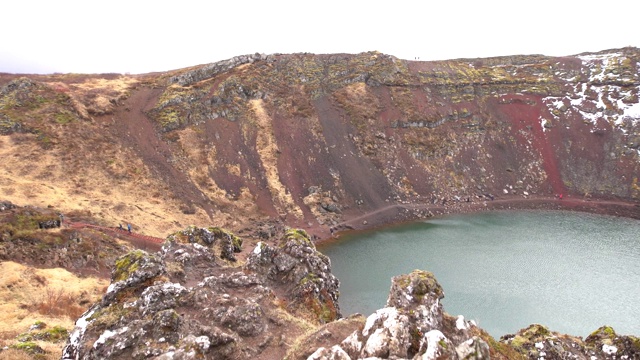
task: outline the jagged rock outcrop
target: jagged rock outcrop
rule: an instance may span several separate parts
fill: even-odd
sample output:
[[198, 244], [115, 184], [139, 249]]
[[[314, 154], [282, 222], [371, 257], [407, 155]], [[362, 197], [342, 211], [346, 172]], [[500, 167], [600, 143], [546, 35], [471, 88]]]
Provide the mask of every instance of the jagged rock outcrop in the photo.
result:
[[586, 360], [609, 359], [640, 359], [640, 338], [633, 336], [618, 335], [611, 327], [604, 326], [595, 331], [584, 340], [580, 337], [557, 333], [551, 331], [543, 325], [533, 324], [515, 334], [506, 335], [501, 338], [501, 342], [509, 345], [526, 358], [535, 359], [582, 359]]
[[255, 272], [269, 283], [284, 288], [288, 301], [287, 308], [295, 313], [307, 313], [311, 308], [313, 312], [313, 321], [329, 322], [341, 317], [338, 301], [339, 287], [339, 281], [331, 272], [331, 266], [329, 258], [317, 251], [307, 233], [302, 230], [290, 229], [285, 234], [279, 246], [273, 247], [263, 242], [259, 243], [247, 261], [245, 268]]
[[[101, 302], [91, 307], [77, 322], [63, 353], [63, 359], [140, 359], [152, 357], [159, 359], [193, 359], [198, 358], [219, 359], [280, 358], [286, 349], [283, 344], [301, 331], [304, 320], [296, 319], [292, 314], [317, 323], [336, 319], [339, 315], [337, 304], [337, 281], [330, 272], [328, 260], [316, 251], [307, 234], [300, 230], [290, 230], [283, 238], [279, 246], [258, 245], [244, 267], [232, 267], [213, 252], [216, 238], [231, 239], [233, 235], [216, 228], [190, 228], [167, 237], [161, 253], [151, 254], [138, 250], [123, 256], [117, 260], [111, 276], [112, 282]], [[288, 282], [298, 278], [297, 284]]]
[[485, 359], [489, 358], [489, 347], [485, 341], [474, 335], [471, 329], [476, 326], [462, 317], [454, 318], [444, 312], [440, 301], [444, 296], [443, 290], [431, 273], [417, 270], [409, 274], [394, 277], [385, 309], [378, 310], [367, 318], [363, 328], [355, 331], [340, 343], [318, 348], [308, 359], [312, 360], [329, 359], [360, 359], [369, 358], [392, 359], [461, 359], [472, 358]]
[[195, 69], [189, 70], [182, 74], [173, 76], [168, 79], [169, 83], [176, 83], [182, 86], [186, 86], [205, 79], [210, 78], [222, 72], [228, 71], [238, 66], [260, 60], [265, 60], [267, 61], [274, 57], [263, 54], [256, 53], [254, 54], [236, 56], [230, 59], [208, 64]]
[[232, 262], [238, 261], [237, 260], [234, 254], [241, 251], [243, 240], [232, 233], [218, 227], [200, 228], [193, 226], [191, 226], [186, 229], [173, 234], [169, 236], [168, 240], [184, 243], [199, 244], [206, 247], [217, 247], [221, 258]]

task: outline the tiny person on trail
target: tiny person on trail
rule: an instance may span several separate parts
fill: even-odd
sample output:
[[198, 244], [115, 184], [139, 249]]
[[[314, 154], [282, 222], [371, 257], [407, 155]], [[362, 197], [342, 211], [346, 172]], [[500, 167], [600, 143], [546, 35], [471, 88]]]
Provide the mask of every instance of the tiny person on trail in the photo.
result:
[[559, 194], [559, 199], [562, 200], [563, 198], [563, 194], [561, 194], [563, 193]]
[[119, 230], [122, 231], [124, 230], [122, 225], [120, 222], [119, 226]]
[[127, 224], [127, 228], [129, 233], [131, 233], [131, 225], [129, 224]]

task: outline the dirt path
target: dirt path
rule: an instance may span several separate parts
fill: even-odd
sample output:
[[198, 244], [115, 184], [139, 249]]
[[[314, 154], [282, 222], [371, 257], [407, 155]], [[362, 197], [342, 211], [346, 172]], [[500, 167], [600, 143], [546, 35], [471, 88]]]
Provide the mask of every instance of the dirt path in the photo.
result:
[[[568, 210], [626, 217], [640, 220], [640, 203], [628, 202], [616, 200], [596, 199], [591, 200], [564, 196], [563, 200], [553, 197], [509, 197], [496, 199], [492, 201], [477, 201], [469, 203], [461, 202], [443, 206], [427, 204], [397, 204], [389, 205], [371, 212], [343, 221], [333, 228], [333, 236], [339, 236], [341, 232], [347, 232], [353, 230], [373, 229], [408, 221], [413, 221], [423, 217], [462, 213], [468, 213], [492, 210], [544, 209], [557, 210]], [[323, 238], [321, 242], [331, 238]]]
[[106, 227], [80, 222], [65, 222], [66, 225], [72, 228], [89, 228], [112, 234], [115, 237], [122, 238], [136, 247], [145, 250], [153, 252], [160, 250], [164, 239], [154, 237], [138, 233], [130, 232], [124, 229]]

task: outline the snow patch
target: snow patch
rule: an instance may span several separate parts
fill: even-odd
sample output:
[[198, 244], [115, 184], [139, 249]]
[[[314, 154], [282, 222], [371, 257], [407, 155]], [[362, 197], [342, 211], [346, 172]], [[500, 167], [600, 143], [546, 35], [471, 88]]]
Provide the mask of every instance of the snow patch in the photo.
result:
[[441, 331], [437, 330], [431, 330], [425, 334], [425, 338], [427, 342], [427, 350], [423, 356], [423, 359], [434, 359], [438, 358], [439, 342], [446, 339], [445, 335]]
[[117, 283], [111, 283], [108, 287], [106, 293], [107, 295], [114, 291], [116, 286], [115, 284]]
[[543, 132], [546, 132], [547, 128], [546, 129], [547, 120], [541, 117], [540, 118], [541, 122], [540, 122], [542, 129]]
[[616, 346], [611, 345], [603, 344], [602, 349], [603, 352], [609, 355], [615, 354], [617, 351], [618, 350]]
[[258, 255], [261, 253], [262, 248], [263, 244], [262, 242], [258, 242], [256, 246], [253, 251], [253, 254]]
[[362, 333], [365, 337], [368, 336], [370, 331], [377, 321], [383, 318], [385, 326], [392, 325], [389, 321], [389, 319], [393, 319], [392, 322], [395, 322], [398, 313], [396, 307], [387, 307], [382, 309], [377, 310], [374, 314], [371, 314], [367, 319], [364, 327]]
[[116, 335], [118, 333], [108, 330], [106, 330], [106, 331], [102, 333], [98, 339], [94, 342], [93, 347], [94, 349], [98, 347], [100, 345], [105, 343], [107, 339], [108, 339]]
[[93, 347], [94, 349], [103, 344], [110, 338], [116, 335], [122, 334], [128, 330], [128, 327], [124, 327], [115, 331], [105, 330], [95, 342], [94, 341]]
[[192, 246], [196, 249], [202, 251], [206, 250], [207, 248], [204, 246], [197, 243], [193, 243]]
[[210, 340], [208, 336], [200, 336], [195, 338], [195, 343], [204, 351], [208, 350], [210, 346]]
[[87, 320], [95, 313], [95, 309], [87, 312], [76, 321], [75, 327], [69, 339], [69, 344], [65, 347], [65, 351], [63, 355], [65, 359], [70, 357], [69, 349], [77, 349], [79, 344], [79, 340], [84, 334], [88, 325], [91, 322]]
[[459, 330], [464, 330], [468, 329], [468, 327], [464, 319], [464, 317], [463, 315], [459, 315], [457, 318], [456, 323], [456, 328]]

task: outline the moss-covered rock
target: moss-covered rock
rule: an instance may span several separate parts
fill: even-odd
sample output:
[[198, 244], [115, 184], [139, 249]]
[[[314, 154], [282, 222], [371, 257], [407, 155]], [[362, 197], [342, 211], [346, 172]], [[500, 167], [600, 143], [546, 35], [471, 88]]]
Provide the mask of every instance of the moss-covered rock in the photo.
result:
[[37, 358], [39, 354], [40, 355], [45, 353], [44, 349], [41, 347], [36, 343], [32, 341], [27, 341], [23, 342], [19, 342], [10, 346], [11, 348], [23, 351]]
[[277, 247], [273, 247], [265, 243], [259, 243], [247, 260], [244, 268], [261, 274], [270, 282], [286, 288], [288, 304], [287, 308], [302, 317], [315, 322], [323, 323], [340, 318], [341, 314], [338, 302], [339, 290], [338, 292], [339, 282], [331, 272], [331, 266], [329, 258], [317, 251], [315, 246], [306, 232], [300, 229], [288, 229], [279, 241]]
[[218, 247], [220, 258], [228, 261], [235, 262], [236, 258], [234, 254], [240, 252], [242, 249], [243, 240], [228, 230], [218, 227], [201, 228], [194, 226], [190, 226], [185, 229], [177, 232], [167, 237], [168, 241], [173, 241], [184, 244], [196, 244], [210, 248]]
[[41, 329], [21, 334], [17, 337], [20, 342], [37, 341], [35, 340], [51, 342], [56, 342], [65, 341], [69, 335], [68, 330], [60, 326], [55, 326], [51, 328], [47, 329], [45, 324]]
[[431, 272], [420, 270], [414, 270], [412, 273], [398, 276], [393, 278], [390, 293], [387, 302], [387, 306], [402, 307], [407, 307], [411, 304], [417, 305], [426, 302], [438, 301], [444, 297], [444, 291]]

